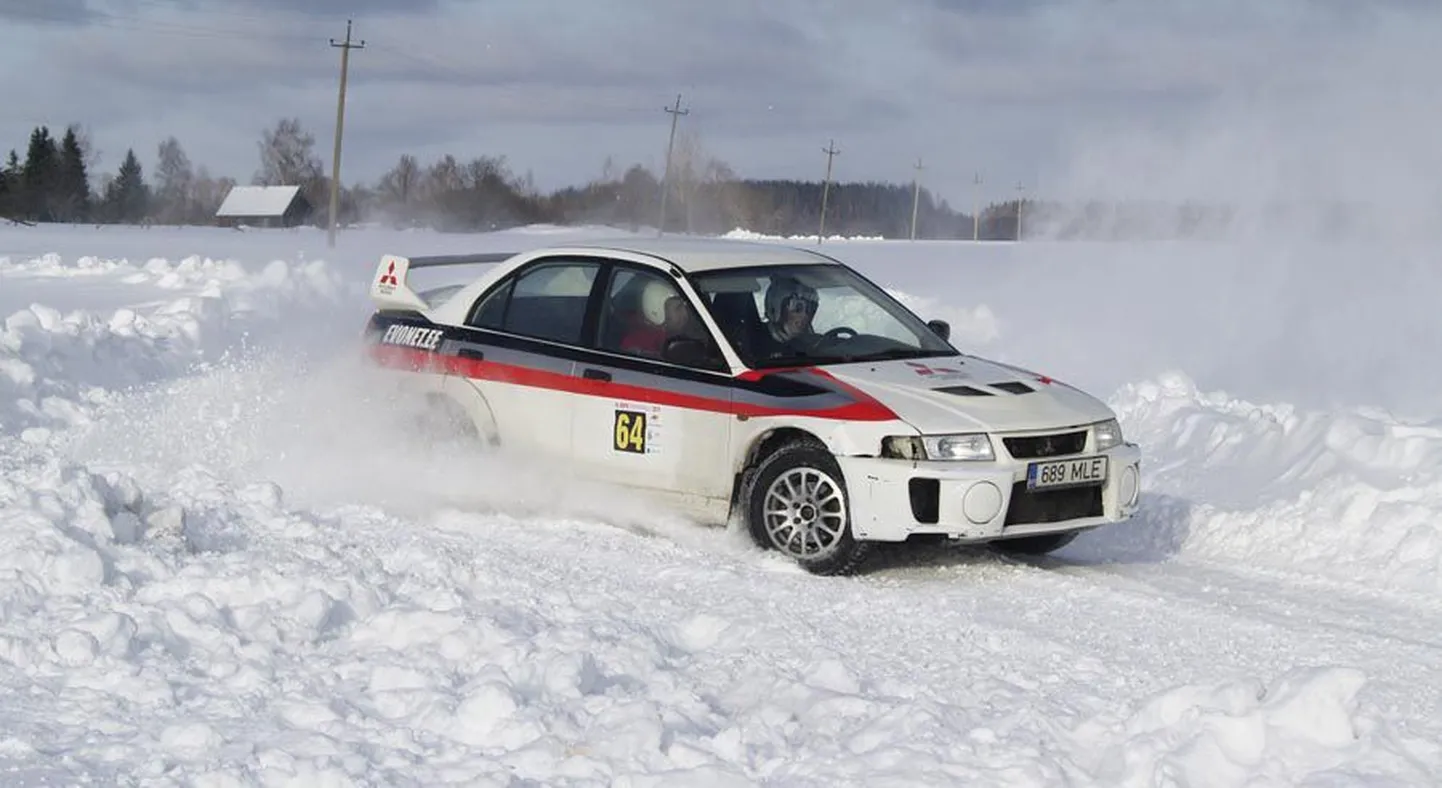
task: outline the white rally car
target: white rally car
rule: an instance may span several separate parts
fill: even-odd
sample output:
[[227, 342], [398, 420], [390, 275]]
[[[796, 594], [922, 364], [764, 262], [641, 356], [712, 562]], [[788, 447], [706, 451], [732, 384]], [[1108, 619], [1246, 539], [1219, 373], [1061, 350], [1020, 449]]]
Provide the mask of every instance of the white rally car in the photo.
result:
[[[962, 353], [949, 344], [945, 322], [925, 322], [850, 267], [815, 250], [740, 241], [657, 238], [543, 248], [512, 254], [381, 258], [370, 293], [377, 308], [366, 327], [367, 351], [375, 364], [396, 371], [450, 423], [497, 447], [560, 461], [586, 477], [645, 491], [705, 523], [741, 522], [761, 545], [781, 551], [815, 574], [844, 574], [859, 566], [872, 544], [934, 534], [1034, 553], [1057, 549], [1083, 530], [1129, 518], [1138, 507], [1140, 450], [1125, 440], [1111, 409], [1090, 395], [1048, 377]], [[422, 266], [490, 264], [471, 282], [419, 293], [408, 284], [409, 272]]]

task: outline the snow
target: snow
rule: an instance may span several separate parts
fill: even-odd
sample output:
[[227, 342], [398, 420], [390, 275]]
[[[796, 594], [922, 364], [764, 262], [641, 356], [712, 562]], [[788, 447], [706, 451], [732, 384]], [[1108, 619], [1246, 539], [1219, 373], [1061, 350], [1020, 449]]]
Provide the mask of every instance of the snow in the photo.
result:
[[703, 529], [641, 500], [515, 458], [407, 442], [402, 410], [353, 353], [378, 255], [503, 250], [537, 243], [615, 235], [609, 228], [534, 228], [470, 237], [366, 228], [343, 233], [334, 251], [316, 230], [0, 227], [0, 778], [7, 784], [759, 785], [1433, 785], [1442, 779], [1442, 412], [1434, 396], [1442, 372], [1412, 355], [1439, 340], [1427, 248], [1239, 244], [987, 244], [828, 239], [827, 245], [973, 350], [1081, 385], [1107, 398], [1145, 454], [1144, 514], [1129, 524], [1090, 533], [1050, 557], [1019, 562], [983, 549], [934, 546], [887, 550], [858, 578], [815, 578], [731, 533]]

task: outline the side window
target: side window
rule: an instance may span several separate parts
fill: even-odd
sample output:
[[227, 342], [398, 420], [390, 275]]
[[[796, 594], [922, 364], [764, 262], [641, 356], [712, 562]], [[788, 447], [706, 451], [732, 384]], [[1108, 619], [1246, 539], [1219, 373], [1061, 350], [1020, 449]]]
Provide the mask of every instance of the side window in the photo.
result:
[[484, 295], [473, 309], [466, 324], [479, 328], [498, 330], [502, 328], [507, 304], [514, 284], [514, 279], [508, 281]]
[[527, 269], [482, 301], [473, 313], [472, 324], [484, 328], [492, 328], [525, 336], [570, 344], [580, 344], [588, 300], [599, 267], [597, 263], [573, 262], [542, 263]]
[[709, 332], [693, 307], [670, 278], [650, 271], [618, 267], [612, 276], [602, 311], [598, 343], [601, 349], [622, 354], [655, 359], [684, 366], [714, 370], [725, 370], [724, 361]]

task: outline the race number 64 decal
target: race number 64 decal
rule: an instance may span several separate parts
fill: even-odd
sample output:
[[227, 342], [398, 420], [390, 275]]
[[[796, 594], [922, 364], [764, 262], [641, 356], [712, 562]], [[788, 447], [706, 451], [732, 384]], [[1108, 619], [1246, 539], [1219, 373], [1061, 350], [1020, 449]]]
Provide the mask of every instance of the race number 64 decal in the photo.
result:
[[613, 448], [618, 451], [634, 453], [645, 453], [646, 449], [647, 423], [647, 416], [644, 412], [619, 409], [615, 411]]

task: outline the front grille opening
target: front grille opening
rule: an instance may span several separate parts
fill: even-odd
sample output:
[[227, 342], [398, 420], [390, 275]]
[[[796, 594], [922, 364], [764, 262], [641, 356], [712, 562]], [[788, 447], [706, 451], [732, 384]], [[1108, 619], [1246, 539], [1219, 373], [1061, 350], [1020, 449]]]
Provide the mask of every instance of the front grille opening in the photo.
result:
[[1084, 451], [1087, 434], [1086, 429], [1073, 432], [1043, 435], [1004, 437], [1003, 442], [1008, 452], [1016, 459], [1035, 459], [1076, 454]]
[[969, 386], [962, 385], [960, 386], [940, 387], [933, 390], [937, 391], [960, 396], [994, 396], [990, 392]]
[[913, 478], [909, 480], [908, 489], [912, 514], [916, 522], [924, 524], [936, 524], [939, 520], [939, 479]]
[[990, 384], [992, 387], [1015, 394], [1024, 394], [1034, 392], [1033, 388], [1019, 381], [1007, 381]]
[[1013, 485], [1010, 505], [1006, 516], [1005, 525], [1053, 523], [1082, 518], [1102, 516], [1104, 512], [1101, 485], [1050, 490], [1028, 491], [1025, 482], [1018, 482]]

